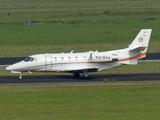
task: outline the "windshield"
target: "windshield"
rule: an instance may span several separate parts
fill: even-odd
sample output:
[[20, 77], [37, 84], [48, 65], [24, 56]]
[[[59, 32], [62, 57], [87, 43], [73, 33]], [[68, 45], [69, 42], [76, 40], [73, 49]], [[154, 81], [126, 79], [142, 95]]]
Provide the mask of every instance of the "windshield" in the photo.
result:
[[35, 59], [31, 57], [28, 57], [24, 59], [25, 62], [32, 61]]

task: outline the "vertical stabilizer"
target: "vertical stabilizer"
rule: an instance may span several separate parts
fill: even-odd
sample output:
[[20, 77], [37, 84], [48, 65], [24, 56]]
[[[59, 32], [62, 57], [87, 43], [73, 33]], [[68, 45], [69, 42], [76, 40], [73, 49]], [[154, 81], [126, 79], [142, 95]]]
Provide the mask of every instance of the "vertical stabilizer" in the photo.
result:
[[129, 47], [130, 52], [131, 51], [137, 49], [139, 49], [141, 51], [146, 52], [148, 47], [149, 42], [152, 30], [153, 29], [142, 29], [136, 37]]
[[129, 54], [128, 58], [124, 59], [123, 58], [121, 63], [124, 64], [130, 64], [134, 65], [137, 64], [138, 61], [137, 60], [145, 57], [146, 56], [146, 52], [148, 47], [149, 42], [152, 30], [153, 29], [142, 29], [138, 34], [129, 47], [127, 48], [129, 51], [128, 56]]

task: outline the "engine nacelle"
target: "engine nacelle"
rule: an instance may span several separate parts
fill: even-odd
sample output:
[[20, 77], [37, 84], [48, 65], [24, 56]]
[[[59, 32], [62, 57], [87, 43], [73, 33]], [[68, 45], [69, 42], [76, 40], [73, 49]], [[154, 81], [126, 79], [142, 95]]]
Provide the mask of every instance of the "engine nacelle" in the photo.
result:
[[117, 60], [118, 59], [118, 55], [115, 55], [107, 53], [103, 53], [95, 52], [96, 53], [91, 53], [90, 56], [90, 61], [97, 62], [110, 61]]

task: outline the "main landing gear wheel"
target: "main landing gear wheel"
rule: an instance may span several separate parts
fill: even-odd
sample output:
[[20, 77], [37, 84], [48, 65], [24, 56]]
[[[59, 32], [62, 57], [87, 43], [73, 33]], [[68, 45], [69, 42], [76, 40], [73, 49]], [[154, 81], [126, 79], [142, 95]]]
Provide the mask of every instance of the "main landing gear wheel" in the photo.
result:
[[80, 73], [73, 73], [73, 74], [75, 78], [79, 78], [80, 77]]
[[88, 76], [84, 76], [83, 74], [83, 78], [88, 79], [89, 78], [89, 74]]
[[89, 78], [88, 72], [87, 71], [83, 71], [83, 78]]

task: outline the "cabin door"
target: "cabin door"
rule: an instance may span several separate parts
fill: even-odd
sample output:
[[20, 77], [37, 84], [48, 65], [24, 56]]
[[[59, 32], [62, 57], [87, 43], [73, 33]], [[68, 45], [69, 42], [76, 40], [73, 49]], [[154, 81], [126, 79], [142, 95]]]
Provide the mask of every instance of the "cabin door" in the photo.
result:
[[46, 55], [48, 56], [45, 56], [45, 66], [46, 70], [51, 70], [52, 68], [52, 57], [50, 55]]

